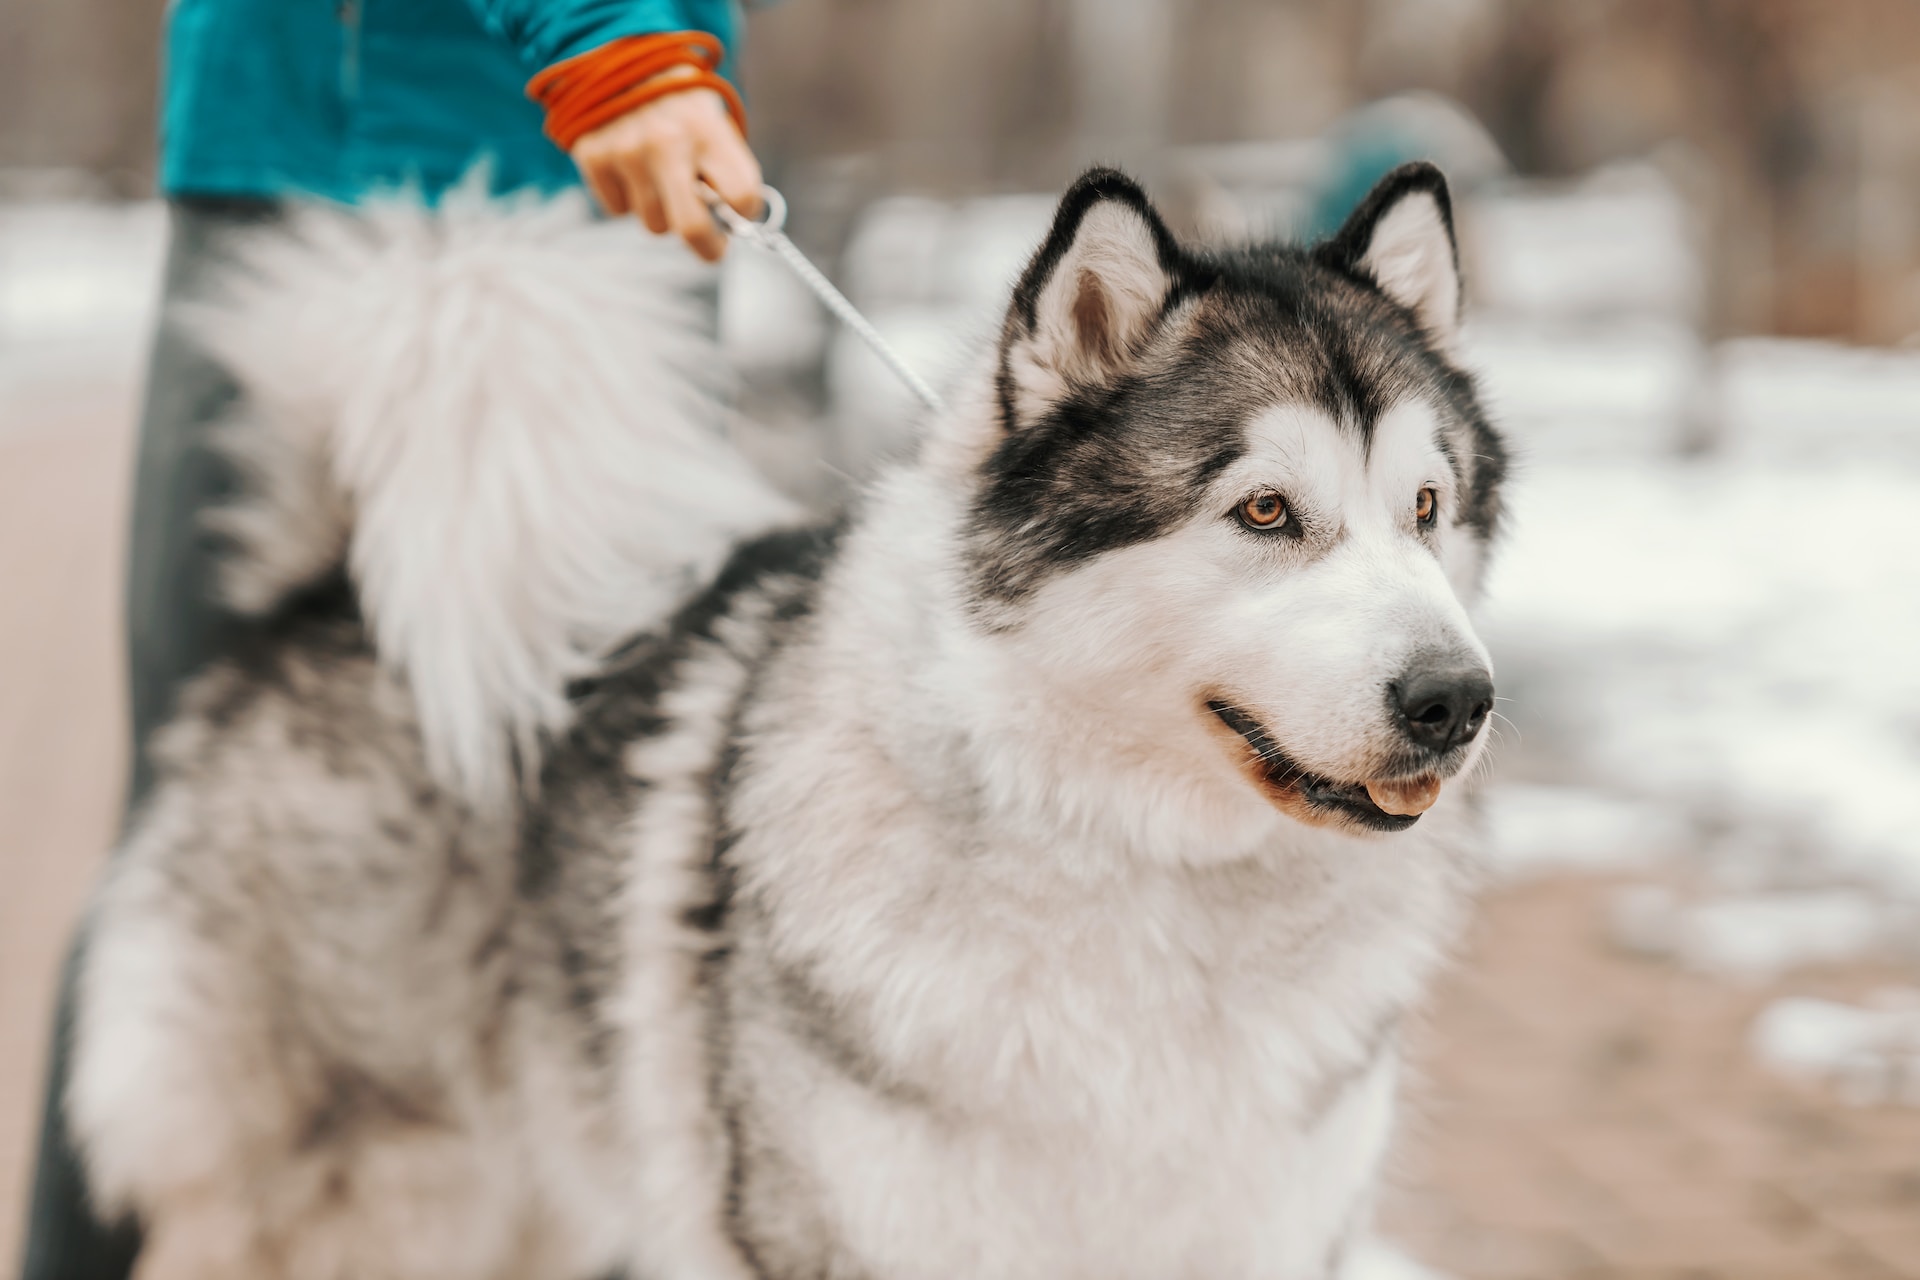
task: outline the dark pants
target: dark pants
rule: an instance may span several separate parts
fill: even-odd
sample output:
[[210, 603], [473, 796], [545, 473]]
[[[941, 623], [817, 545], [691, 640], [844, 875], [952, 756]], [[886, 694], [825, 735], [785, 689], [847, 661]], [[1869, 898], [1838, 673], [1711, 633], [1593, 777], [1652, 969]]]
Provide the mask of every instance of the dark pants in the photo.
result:
[[[175, 304], [201, 288], [224, 233], [274, 218], [274, 205], [256, 200], [188, 200], [174, 201], [161, 315], [154, 342], [139, 436], [126, 587], [132, 743], [127, 813], [135, 812], [153, 780], [144, 748], [152, 732], [170, 715], [180, 681], [226, 650], [234, 626], [212, 598], [217, 546], [200, 527], [200, 514], [232, 492], [233, 477], [208, 442], [208, 430], [236, 393], [231, 378], [195, 348], [175, 319]], [[85, 939], [83, 924], [64, 970], [51, 1052], [37, 1166], [29, 1210], [22, 1280], [121, 1280], [129, 1274], [140, 1240], [134, 1223], [104, 1224], [92, 1212], [85, 1180], [65, 1127], [60, 1101], [68, 1076], [73, 1016], [73, 978]]]

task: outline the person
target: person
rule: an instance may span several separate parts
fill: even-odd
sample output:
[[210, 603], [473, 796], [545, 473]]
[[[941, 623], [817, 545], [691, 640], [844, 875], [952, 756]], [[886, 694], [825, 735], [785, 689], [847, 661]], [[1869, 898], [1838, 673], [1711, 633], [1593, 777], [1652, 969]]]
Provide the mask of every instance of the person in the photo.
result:
[[[136, 812], [151, 783], [144, 744], [170, 714], [179, 683], [236, 643], [243, 624], [220, 609], [212, 590], [218, 550], [199, 517], [231, 492], [233, 480], [208, 435], [236, 388], [181, 327], [178, 304], [199, 289], [229, 233], [273, 222], [285, 201], [310, 197], [351, 204], [382, 191], [408, 187], [430, 202], [461, 181], [484, 181], [494, 193], [586, 185], [607, 215], [632, 215], [654, 233], [674, 233], [703, 259], [718, 260], [726, 243], [703, 199], [702, 181], [743, 214], [758, 212], [761, 170], [745, 139], [742, 103], [731, 81], [741, 15], [734, 0], [175, 0], [168, 17], [159, 184], [171, 212], [168, 257], [139, 433], [126, 587], [132, 753], [126, 812]], [[22, 1269], [23, 1280], [122, 1280], [138, 1258], [138, 1224], [102, 1222], [88, 1201], [84, 1172], [65, 1132], [60, 1102], [69, 1063], [74, 962], [85, 942], [84, 927], [70, 953], [56, 1020]]]

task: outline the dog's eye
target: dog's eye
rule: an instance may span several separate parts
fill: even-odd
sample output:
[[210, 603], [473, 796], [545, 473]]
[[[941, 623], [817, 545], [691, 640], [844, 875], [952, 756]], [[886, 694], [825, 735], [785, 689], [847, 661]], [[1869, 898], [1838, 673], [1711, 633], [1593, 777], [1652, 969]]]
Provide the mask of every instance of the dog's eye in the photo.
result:
[[1249, 528], [1260, 530], [1270, 530], [1286, 524], [1288, 512], [1285, 500], [1277, 491], [1264, 490], [1242, 501], [1238, 509], [1239, 518]]
[[1424, 487], [1419, 490], [1416, 501], [1416, 518], [1420, 524], [1430, 526], [1435, 522], [1438, 510], [1438, 493], [1433, 487]]

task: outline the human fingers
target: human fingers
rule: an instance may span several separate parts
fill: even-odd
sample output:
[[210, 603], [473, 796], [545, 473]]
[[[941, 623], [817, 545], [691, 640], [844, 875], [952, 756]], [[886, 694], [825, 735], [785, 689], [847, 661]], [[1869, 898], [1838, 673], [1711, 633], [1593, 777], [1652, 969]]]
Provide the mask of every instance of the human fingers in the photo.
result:
[[749, 218], [759, 217], [763, 207], [761, 166], [728, 115], [720, 113], [702, 119], [695, 129], [699, 173], [728, 205]]
[[629, 211], [632, 206], [626, 184], [617, 164], [610, 157], [596, 156], [585, 157], [575, 156], [578, 166], [589, 191], [605, 213], [611, 216], [618, 216]]
[[650, 176], [643, 170], [638, 170], [628, 183], [633, 195], [633, 208], [643, 225], [655, 235], [667, 233], [671, 228], [668, 215]]
[[694, 142], [687, 133], [677, 131], [660, 136], [645, 152], [646, 168], [672, 231], [683, 239], [696, 254], [708, 261], [716, 261], [725, 253], [726, 239], [699, 194]]

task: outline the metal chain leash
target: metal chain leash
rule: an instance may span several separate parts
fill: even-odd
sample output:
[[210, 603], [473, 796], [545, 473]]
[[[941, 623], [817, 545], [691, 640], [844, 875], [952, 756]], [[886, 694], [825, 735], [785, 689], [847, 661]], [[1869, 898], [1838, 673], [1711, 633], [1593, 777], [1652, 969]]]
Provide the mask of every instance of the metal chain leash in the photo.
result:
[[845, 326], [858, 335], [927, 406], [938, 411], [943, 403], [931, 386], [909, 367], [866, 318], [798, 248], [783, 231], [788, 208], [782, 194], [770, 186], [761, 187], [765, 211], [759, 220], [749, 219], [732, 208], [708, 188], [702, 188], [716, 221], [735, 238], [764, 247], [779, 256]]

